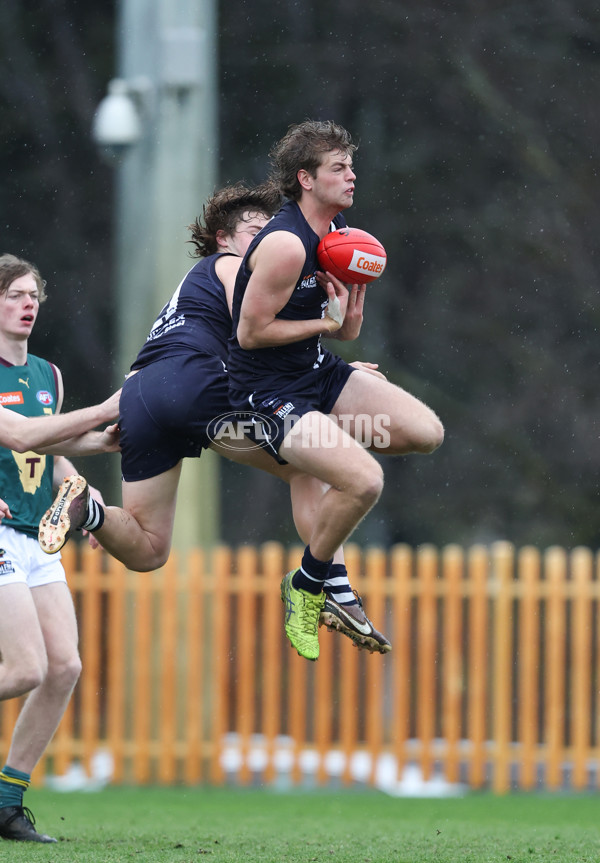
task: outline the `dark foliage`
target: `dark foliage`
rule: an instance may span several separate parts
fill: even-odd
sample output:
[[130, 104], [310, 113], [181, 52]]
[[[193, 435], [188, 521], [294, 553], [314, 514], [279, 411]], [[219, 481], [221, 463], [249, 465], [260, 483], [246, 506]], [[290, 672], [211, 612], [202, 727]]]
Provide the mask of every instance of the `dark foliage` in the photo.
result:
[[[441, 414], [448, 439], [434, 456], [387, 460], [385, 496], [355, 536], [363, 542], [466, 542], [507, 538], [519, 543], [598, 544], [596, 372], [600, 358], [597, 289], [599, 25], [597, 5], [591, 2], [474, 2], [350, 0], [343, 5], [271, 0], [229, 0], [219, 8], [220, 181], [264, 179], [268, 149], [291, 123], [306, 117], [332, 118], [349, 128], [359, 143], [357, 196], [349, 221], [381, 238], [390, 259], [385, 277], [369, 289], [367, 316], [359, 342], [343, 349], [346, 358], [375, 360], [390, 378], [418, 395]], [[27, 3], [5, 0], [0, 11], [0, 90], [5, 108], [1, 136], [3, 250], [32, 257], [48, 279], [51, 296], [36, 334], [35, 350], [56, 360], [63, 369], [72, 407], [104, 395], [112, 348], [111, 251], [111, 175], [92, 149], [89, 133], [92, 112], [114, 71], [113, 8], [110, 3], [77, 4], [70, 0], [40, 0], [33, 17]], [[236, 542], [293, 537], [286, 491], [265, 476], [223, 465], [224, 538]]]

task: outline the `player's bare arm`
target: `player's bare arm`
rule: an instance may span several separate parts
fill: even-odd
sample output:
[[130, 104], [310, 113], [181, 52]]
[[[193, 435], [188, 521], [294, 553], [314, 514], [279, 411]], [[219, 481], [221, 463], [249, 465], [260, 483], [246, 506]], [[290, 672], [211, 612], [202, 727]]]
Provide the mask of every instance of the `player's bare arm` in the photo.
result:
[[[48, 444], [31, 447], [34, 451], [57, 456], [69, 457], [100, 454], [119, 451], [119, 431], [116, 423], [100, 431], [91, 431], [95, 426], [118, 417], [119, 409], [119, 401], [121, 389], [111, 395], [107, 400], [99, 405], [80, 410], [81, 412], [90, 411], [90, 418], [96, 412], [103, 418], [93, 423], [89, 422], [82, 433], [75, 431], [71, 425], [69, 433], [59, 440], [53, 439]], [[64, 398], [64, 386], [60, 370], [54, 366], [57, 380], [57, 404], [56, 413], [53, 417], [39, 418], [42, 422], [50, 420], [67, 420], [72, 413], [60, 414]]]
[[[252, 272], [241, 307], [237, 335], [240, 346], [246, 350], [288, 344], [338, 329], [340, 324], [330, 318], [304, 320], [283, 320], [275, 317], [288, 301], [301, 274], [305, 261], [305, 250], [299, 238], [287, 231], [276, 231], [264, 238], [252, 255], [250, 262]], [[336, 290], [332, 285], [328, 295], [335, 297]]]
[[90, 431], [85, 433], [45, 447], [38, 447], [34, 450], [44, 454], [63, 455], [68, 457], [85, 456], [116, 452], [120, 452], [120, 441], [118, 423], [107, 426], [103, 431]]
[[114, 419], [118, 416], [118, 392], [101, 404], [66, 413], [39, 417], [26, 417], [0, 406], [0, 445], [17, 452], [37, 451], [73, 437], [83, 434], [99, 425]]

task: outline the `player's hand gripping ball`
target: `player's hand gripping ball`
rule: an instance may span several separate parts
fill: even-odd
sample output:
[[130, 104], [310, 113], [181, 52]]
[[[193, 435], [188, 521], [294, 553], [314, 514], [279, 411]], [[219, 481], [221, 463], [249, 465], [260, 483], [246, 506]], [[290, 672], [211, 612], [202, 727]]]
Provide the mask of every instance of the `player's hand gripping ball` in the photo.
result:
[[346, 284], [365, 284], [378, 278], [384, 271], [388, 257], [383, 246], [376, 238], [367, 232], [356, 228], [346, 227], [327, 233], [318, 245], [317, 254], [319, 265], [323, 270], [331, 273]]

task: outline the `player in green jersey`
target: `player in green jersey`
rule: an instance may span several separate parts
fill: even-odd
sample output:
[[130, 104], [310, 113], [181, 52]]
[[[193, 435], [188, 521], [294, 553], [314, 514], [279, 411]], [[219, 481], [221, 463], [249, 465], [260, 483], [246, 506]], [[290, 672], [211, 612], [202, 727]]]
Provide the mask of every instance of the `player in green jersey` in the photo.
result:
[[44, 284], [36, 267], [14, 256], [0, 255], [0, 444], [0, 486], [4, 500], [0, 512], [6, 518], [0, 525], [0, 701], [29, 693], [16, 724], [5, 766], [0, 770], [0, 838], [47, 843], [57, 841], [36, 831], [33, 816], [23, 804], [23, 792], [29, 786], [31, 772], [43, 753], [61, 719], [81, 669], [74, 607], [60, 559], [49, 558], [38, 548], [37, 537], [38, 521], [52, 499], [53, 491], [74, 468], [66, 456], [85, 455], [118, 450], [118, 434], [115, 425], [101, 431], [85, 431], [116, 416], [116, 395], [100, 406], [75, 412], [71, 419], [50, 416], [59, 412], [63, 401], [62, 375], [56, 366], [28, 353], [28, 340], [37, 319], [40, 303], [46, 298]]

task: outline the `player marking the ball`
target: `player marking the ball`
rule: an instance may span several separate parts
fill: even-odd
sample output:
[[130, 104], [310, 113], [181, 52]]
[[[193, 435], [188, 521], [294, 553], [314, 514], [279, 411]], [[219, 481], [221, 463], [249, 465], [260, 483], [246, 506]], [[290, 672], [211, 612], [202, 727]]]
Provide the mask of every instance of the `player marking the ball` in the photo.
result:
[[329, 488], [321, 498], [300, 567], [284, 576], [281, 586], [285, 631], [294, 648], [311, 661], [319, 656], [317, 623], [326, 599], [323, 590], [335, 553], [378, 500], [383, 487], [383, 470], [372, 454], [357, 441], [365, 417], [373, 424], [384, 416], [388, 432], [383, 446], [374, 441], [371, 448], [387, 454], [431, 453], [443, 442], [443, 426], [434, 412], [412, 395], [387, 381], [354, 369], [322, 346], [322, 337], [350, 340], [357, 338], [362, 324], [365, 287], [354, 282], [349, 289], [332, 271], [321, 272], [317, 252], [320, 242], [333, 230], [347, 227], [341, 212], [353, 204], [356, 175], [351, 161], [356, 148], [347, 130], [330, 121], [308, 121], [292, 126], [271, 152], [273, 181], [288, 200], [250, 245], [237, 276], [233, 304], [234, 335], [230, 338], [228, 363], [231, 403], [239, 410], [254, 410], [269, 417], [271, 432], [269, 455], [323, 481]]

